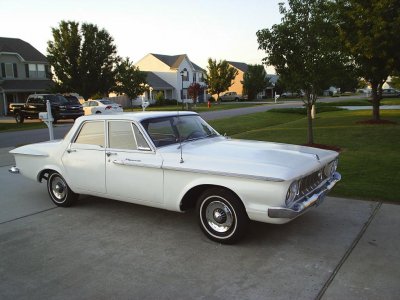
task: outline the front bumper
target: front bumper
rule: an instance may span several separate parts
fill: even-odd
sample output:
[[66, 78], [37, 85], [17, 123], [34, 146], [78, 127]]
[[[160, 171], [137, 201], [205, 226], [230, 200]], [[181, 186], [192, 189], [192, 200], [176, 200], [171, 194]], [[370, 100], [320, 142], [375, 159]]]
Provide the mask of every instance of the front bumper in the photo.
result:
[[309, 208], [313, 206], [318, 205], [322, 202], [328, 192], [335, 186], [337, 182], [341, 180], [341, 175], [337, 172], [335, 172], [331, 179], [326, 182], [323, 186], [319, 188], [312, 194], [308, 196], [301, 201], [296, 203], [293, 208], [277, 207], [279, 208], [268, 208], [268, 216], [271, 218], [280, 218], [293, 219], [302, 214]]
[[20, 172], [19, 168], [15, 166], [14, 166], [10, 168], [9, 171], [10, 173], [15, 174], [19, 174]]

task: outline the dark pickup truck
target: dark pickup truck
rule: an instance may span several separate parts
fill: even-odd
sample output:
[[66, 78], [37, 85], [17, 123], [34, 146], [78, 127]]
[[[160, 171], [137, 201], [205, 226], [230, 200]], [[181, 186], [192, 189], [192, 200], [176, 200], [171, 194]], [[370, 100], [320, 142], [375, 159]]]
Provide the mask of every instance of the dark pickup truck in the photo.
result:
[[56, 94], [33, 94], [28, 96], [26, 103], [21, 107], [14, 107], [14, 113], [15, 119], [17, 123], [23, 123], [25, 119], [39, 119], [39, 112], [46, 112], [46, 103], [49, 99], [51, 108], [52, 115], [54, 119], [53, 123], [55, 123], [61, 119], [75, 119], [79, 117], [84, 115], [82, 105], [76, 103], [68, 101], [64, 96]]

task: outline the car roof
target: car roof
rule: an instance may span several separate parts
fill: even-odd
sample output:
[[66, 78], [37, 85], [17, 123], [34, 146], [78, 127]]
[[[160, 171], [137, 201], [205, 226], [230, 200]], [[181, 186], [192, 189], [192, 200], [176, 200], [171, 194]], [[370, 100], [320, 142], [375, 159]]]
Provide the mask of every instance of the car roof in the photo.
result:
[[155, 111], [153, 112], [128, 112], [130, 113], [125, 112], [108, 114], [97, 114], [85, 116], [81, 117], [82, 121], [89, 120], [133, 120], [139, 122], [146, 119], [153, 118], [158, 118], [176, 116], [199, 115], [195, 112], [190, 111], [186, 112], [172, 111]]

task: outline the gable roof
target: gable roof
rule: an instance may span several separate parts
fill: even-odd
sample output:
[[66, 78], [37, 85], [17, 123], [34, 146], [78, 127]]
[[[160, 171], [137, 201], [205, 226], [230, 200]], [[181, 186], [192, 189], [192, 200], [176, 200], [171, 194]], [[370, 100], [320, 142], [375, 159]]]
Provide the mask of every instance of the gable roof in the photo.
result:
[[196, 64], [192, 62], [193, 68], [194, 66], [195, 71], [201, 72], [205, 72], [203, 73], [207, 72]]
[[10, 38], [0, 37], [0, 52], [12, 53], [16, 53], [20, 55], [25, 61], [30, 61], [47, 62], [46, 57], [30, 44], [20, 39], [14, 38]]
[[154, 89], [174, 89], [174, 87], [162, 79], [154, 73], [152, 72], [145, 72], [147, 76], [146, 78], [147, 84], [153, 88]]
[[170, 67], [174, 69], [177, 69], [186, 56], [185, 54], [169, 56], [170, 55], [153, 54], [152, 52], [151, 55], [152, 55], [161, 61], [166, 64]]
[[227, 61], [228, 63], [237, 69], [243, 72], [246, 72], [248, 68], [248, 65], [245, 63], [239, 62]]

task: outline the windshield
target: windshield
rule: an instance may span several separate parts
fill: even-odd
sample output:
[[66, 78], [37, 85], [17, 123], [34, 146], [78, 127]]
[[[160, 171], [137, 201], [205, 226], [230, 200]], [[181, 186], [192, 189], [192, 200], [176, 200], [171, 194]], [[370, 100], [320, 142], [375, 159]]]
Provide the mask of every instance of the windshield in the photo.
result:
[[64, 96], [65, 100], [66, 98], [67, 100], [70, 104], [80, 104], [80, 103], [77, 97], [73, 96]]
[[66, 100], [63, 96], [59, 95], [44, 95], [44, 99], [47, 100], [49, 100], [51, 103], [64, 104], [64, 105], [68, 103], [67, 98]]
[[109, 100], [98, 100], [99, 102], [106, 105], [111, 104], [115, 104], [115, 103]]
[[167, 117], [148, 119], [141, 122], [143, 126], [152, 140], [156, 147], [159, 147], [174, 144], [185, 141], [201, 139], [218, 135], [218, 133], [200, 117], [196, 115], [177, 116]]

